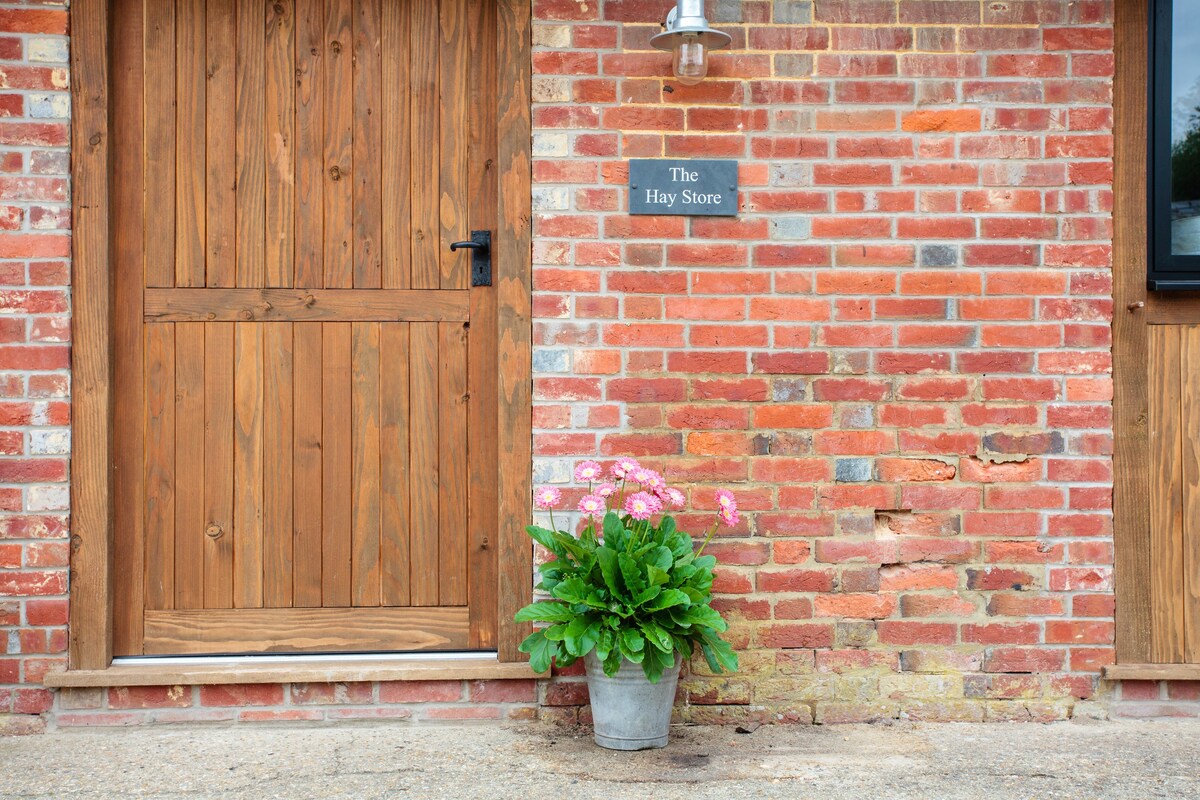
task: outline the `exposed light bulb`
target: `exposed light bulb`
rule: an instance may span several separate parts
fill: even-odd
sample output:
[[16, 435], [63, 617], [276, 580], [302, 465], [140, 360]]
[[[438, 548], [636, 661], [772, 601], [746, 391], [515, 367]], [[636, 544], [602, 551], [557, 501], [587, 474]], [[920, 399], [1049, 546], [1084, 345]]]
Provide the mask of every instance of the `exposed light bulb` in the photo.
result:
[[700, 83], [706, 75], [708, 67], [707, 49], [698, 36], [683, 35], [678, 37], [673, 49], [673, 72], [676, 78], [681, 84], [690, 86]]

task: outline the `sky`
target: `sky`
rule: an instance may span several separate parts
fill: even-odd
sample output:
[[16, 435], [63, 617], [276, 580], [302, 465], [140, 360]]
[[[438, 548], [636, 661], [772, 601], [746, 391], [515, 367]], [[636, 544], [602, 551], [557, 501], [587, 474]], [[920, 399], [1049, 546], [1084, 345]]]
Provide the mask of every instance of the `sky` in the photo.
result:
[[1192, 109], [1200, 103], [1200, 6], [1197, 0], [1175, 0], [1172, 24], [1173, 41], [1172, 92], [1174, 111], [1172, 138], [1176, 141], [1182, 138], [1189, 126]]

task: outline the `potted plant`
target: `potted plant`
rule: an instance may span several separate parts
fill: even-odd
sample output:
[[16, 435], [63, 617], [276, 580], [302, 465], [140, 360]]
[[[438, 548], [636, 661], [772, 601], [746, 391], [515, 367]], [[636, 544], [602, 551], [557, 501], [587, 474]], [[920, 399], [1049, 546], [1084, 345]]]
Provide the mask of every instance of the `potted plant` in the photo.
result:
[[[728, 626], [710, 604], [715, 558], [702, 552], [716, 531], [716, 521], [697, 550], [690, 535], [678, 529], [674, 517], [662, 512], [665, 504], [681, 509], [687, 500], [682, 491], [667, 486], [661, 475], [628, 458], [614, 463], [606, 483], [601, 465], [589, 460], [578, 465], [574, 476], [589, 489], [577, 506], [586, 521], [579, 536], [557, 529], [552, 512], [561, 502], [561, 492], [550, 486], [535, 491], [535, 505], [550, 512], [550, 528], [528, 526], [528, 534], [554, 556], [540, 567], [538, 589], [551, 597], [525, 606], [515, 620], [548, 623], [528, 636], [520, 646], [536, 672], [547, 671], [553, 662], [566, 667], [584, 658], [592, 709], [595, 742], [609, 749], [634, 750], [665, 746], [681, 662], [698, 648], [714, 673], [737, 669], [737, 656], [720, 635]], [[717, 521], [732, 526], [739, 516], [732, 492], [717, 491]]]

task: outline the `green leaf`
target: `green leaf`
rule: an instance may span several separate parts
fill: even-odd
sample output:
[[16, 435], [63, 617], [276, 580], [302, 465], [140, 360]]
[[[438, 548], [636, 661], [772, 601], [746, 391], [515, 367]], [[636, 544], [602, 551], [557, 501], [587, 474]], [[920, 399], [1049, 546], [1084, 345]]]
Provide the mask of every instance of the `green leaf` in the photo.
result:
[[523, 640], [518, 649], [530, 655], [530, 666], [537, 673], [545, 672], [550, 669], [552, 660], [557, 653], [559, 647], [558, 643], [546, 639], [544, 632], [539, 630], [532, 633]]
[[606, 586], [615, 597], [620, 597], [624, 595], [618, 576], [617, 552], [606, 546], [602, 546], [596, 550], [597, 559]]
[[552, 590], [555, 597], [568, 603], [578, 604], [586, 602], [586, 597], [589, 592], [589, 587], [583, 580], [577, 577], [572, 577], [556, 585]]
[[622, 552], [618, 554], [618, 561], [622, 577], [625, 585], [629, 591], [629, 596], [635, 596], [646, 587], [646, 582], [639, 564], [634, 559]]
[[598, 658], [603, 661], [607, 659], [612, 651], [617, 650], [616, 643], [616, 635], [612, 629], [605, 628], [600, 631], [595, 647], [595, 651]]
[[631, 652], [640, 653], [644, 648], [645, 641], [639, 630], [628, 628], [621, 631], [621, 643]]
[[670, 574], [665, 570], [653, 564], [648, 564], [646, 567], [650, 586], [660, 586], [669, 583], [670, 579]]
[[649, 642], [661, 651], [667, 652], [672, 650], [672, 644], [670, 635], [656, 622], [652, 620], [648, 620], [639, 623], [639, 627]]
[[674, 562], [674, 558], [669, 548], [660, 545], [649, 554], [651, 564], [664, 571], [669, 572]]
[[700, 569], [710, 571], [715, 567], [717, 562], [715, 557], [711, 555], [703, 555], [696, 558], [693, 563]]
[[543, 601], [530, 604], [519, 610], [513, 619], [517, 622], [539, 621], [554, 622], [569, 622], [576, 616], [566, 604], [552, 601]]
[[608, 547], [617, 551], [624, 550], [628, 539], [628, 532], [615, 511], [609, 511], [604, 518], [603, 525], [605, 543]]
[[537, 526], [530, 525], [526, 527], [527, 534], [545, 548], [559, 557], [563, 557], [565, 553], [557, 540], [553, 531]]
[[562, 641], [565, 637], [567, 625], [565, 624], [556, 624], [543, 629], [543, 632], [546, 638], [552, 641]]
[[682, 618], [690, 625], [710, 628], [719, 631], [727, 630], [727, 625], [719, 613], [707, 605], [697, 605], [688, 609]]
[[564, 641], [564, 645], [568, 653], [577, 657], [584, 656], [595, 647], [599, 634], [599, 621], [589, 616], [577, 616], [567, 626]]
[[659, 611], [682, 605], [689, 605], [691, 601], [687, 594], [677, 589], [667, 589], [662, 592], [651, 602], [645, 606], [645, 610], [652, 612]]
[[710, 632], [704, 632], [700, 644], [706, 660], [711, 670], [716, 673], [737, 671], [738, 665], [737, 656], [730, 645], [714, 633]]

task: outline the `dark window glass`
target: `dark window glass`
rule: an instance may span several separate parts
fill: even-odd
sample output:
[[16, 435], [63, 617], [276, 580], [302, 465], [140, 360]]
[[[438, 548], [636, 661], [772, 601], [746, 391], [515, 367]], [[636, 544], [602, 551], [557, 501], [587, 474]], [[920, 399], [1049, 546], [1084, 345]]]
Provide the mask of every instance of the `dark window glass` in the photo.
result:
[[1151, 69], [1151, 141], [1150, 174], [1151, 244], [1150, 287], [1157, 289], [1200, 289], [1200, 4], [1193, 0], [1154, 0], [1151, 27], [1153, 54]]

